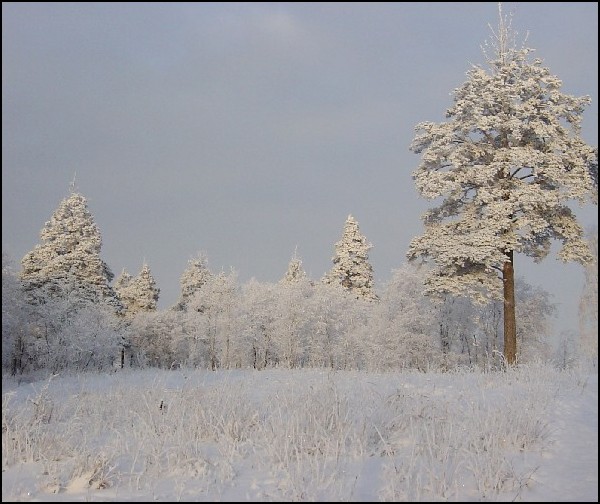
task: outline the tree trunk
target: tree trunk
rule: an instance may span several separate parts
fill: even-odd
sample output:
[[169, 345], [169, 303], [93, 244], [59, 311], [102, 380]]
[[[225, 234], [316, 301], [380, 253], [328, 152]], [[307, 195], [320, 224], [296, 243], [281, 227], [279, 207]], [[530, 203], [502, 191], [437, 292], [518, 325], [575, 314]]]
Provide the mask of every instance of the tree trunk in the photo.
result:
[[513, 250], [507, 253], [508, 260], [503, 264], [503, 279], [504, 301], [504, 356], [508, 365], [516, 364], [516, 348], [517, 344], [516, 337], [515, 293], [514, 282], [513, 255]]

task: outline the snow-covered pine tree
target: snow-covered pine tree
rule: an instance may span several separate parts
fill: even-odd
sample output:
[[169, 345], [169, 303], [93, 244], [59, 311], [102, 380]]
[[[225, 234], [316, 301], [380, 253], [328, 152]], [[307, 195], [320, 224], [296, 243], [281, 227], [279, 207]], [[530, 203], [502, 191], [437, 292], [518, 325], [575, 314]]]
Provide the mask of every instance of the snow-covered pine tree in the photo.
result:
[[110, 284], [114, 274], [100, 256], [102, 241], [101, 235], [92, 215], [88, 209], [86, 199], [80, 194], [72, 190], [71, 194], [62, 201], [40, 233], [42, 243], [35, 246], [34, 250], [26, 254], [21, 261], [22, 269], [20, 277], [30, 302], [34, 304], [42, 303], [45, 299], [58, 297], [95, 303], [102, 301], [110, 305], [118, 312], [121, 308], [120, 302]]
[[160, 290], [156, 285], [155, 280], [148, 265], [144, 263], [142, 268], [138, 275], [132, 282], [136, 287], [139, 293], [139, 295], [136, 300], [136, 308], [140, 311], [155, 311], [157, 307], [157, 303], [159, 298]]
[[373, 299], [377, 298], [373, 290], [373, 271], [368, 259], [368, 251], [373, 247], [360, 232], [358, 222], [350, 214], [345, 223], [342, 239], [335, 244], [335, 254], [332, 259], [333, 267], [322, 279], [323, 283], [333, 285], [340, 285], [358, 298]]
[[442, 199], [441, 204], [424, 214], [425, 233], [412, 240], [407, 254], [409, 258], [434, 258], [436, 266], [428, 278], [426, 292], [465, 294], [483, 302], [487, 296], [504, 299], [504, 355], [510, 365], [516, 361], [516, 331], [513, 254], [518, 251], [541, 261], [549, 252], [552, 239], [563, 243], [557, 257], [564, 261], [591, 262], [592, 256], [583, 236], [583, 231], [568, 203], [573, 201], [594, 203], [594, 183], [591, 172], [598, 153], [580, 137], [581, 117], [591, 98], [570, 96], [560, 91], [562, 82], [545, 67], [540, 59], [529, 60], [530, 48], [516, 48], [513, 31], [500, 9], [500, 21], [497, 31], [492, 30], [492, 55], [485, 54], [489, 69], [475, 66], [467, 72], [468, 80], [454, 91], [454, 105], [446, 112], [447, 122], [439, 123], [426, 122], [418, 124], [411, 150], [422, 155], [421, 165], [412, 173], [417, 189], [427, 199]]
[[128, 289], [129, 285], [133, 279], [133, 276], [130, 274], [123, 268], [122, 272], [116, 279], [112, 287], [126, 310], [127, 307]]
[[133, 277], [124, 270], [115, 283], [115, 290], [124, 306], [126, 311], [126, 315], [133, 316], [140, 312], [146, 312], [155, 311], [159, 297], [160, 289], [156, 288], [156, 283], [148, 265], [144, 262], [141, 270], [137, 276]]
[[186, 311], [192, 297], [207, 281], [214, 276], [208, 267], [208, 260], [207, 255], [203, 252], [199, 252], [196, 256], [188, 261], [188, 265], [180, 278], [181, 294], [178, 302], [174, 305], [173, 309], [179, 311]]
[[302, 262], [295, 251], [293, 256], [288, 265], [288, 267], [285, 275], [281, 281], [283, 283], [296, 283], [306, 278], [306, 274], [302, 266]]

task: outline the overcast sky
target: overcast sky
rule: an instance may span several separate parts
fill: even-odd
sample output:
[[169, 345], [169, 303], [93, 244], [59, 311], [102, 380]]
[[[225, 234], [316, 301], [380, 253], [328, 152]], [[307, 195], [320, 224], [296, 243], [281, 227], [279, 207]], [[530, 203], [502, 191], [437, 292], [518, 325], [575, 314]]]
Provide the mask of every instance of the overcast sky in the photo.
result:
[[[123, 268], [136, 275], [146, 260], [161, 290], [160, 308], [174, 305], [179, 293], [179, 279], [189, 259], [201, 251], [207, 254], [211, 271], [235, 269], [242, 283], [253, 277], [260, 281], [279, 281], [296, 249], [310, 278], [319, 279], [332, 265], [331, 259], [349, 213], [357, 219], [362, 233], [374, 246], [369, 257], [379, 287], [403, 264], [410, 239], [423, 231], [420, 216], [430, 203], [418, 196], [411, 175], [420, 158], [409, 150], [417, 122], [442, 120], [452, 101], [451, 92], [465, 81], [470, 64], [484, 63], [481, 47], [497, 22], [497, 3], [2, 3], [2, 248], [17, 262], [40, 241], [39, 232], [68, 192], [75, 173], [78, 190], [84, 195], [103, 237], [102, 257], [117, 276]], [[583, 136], [589, 144], [598, 145], [598, 3], [504, 3], [503, 10], [513, 15], [513, 25], [564, 84], [563, 91], [579, 96], [589, 94], [594, 102], [584, 113]], [[539, 266], [523, 256], [516, 256], [516, 274], [552, 293], [559, 306], [558, 331], [576, 327], [577, 306], [583, 283], [583, 268], [548, 258]], [[584, 226], [597, 225], [597, 207], [577, 209]]]

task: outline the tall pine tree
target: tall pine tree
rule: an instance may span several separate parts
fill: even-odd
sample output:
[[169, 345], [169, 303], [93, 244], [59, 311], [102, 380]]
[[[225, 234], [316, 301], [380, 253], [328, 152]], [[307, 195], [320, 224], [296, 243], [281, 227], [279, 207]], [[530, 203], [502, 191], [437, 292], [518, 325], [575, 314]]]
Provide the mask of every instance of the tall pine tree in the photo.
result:
[[425, 122], [418, 125], [411, 149], [422, 156], [421, 165], [412, 173], [417, 189], [423, 197], [442, 202], [423, 216], [425, 233], [411, 241], [408, 258], [432, 258], [436, 264], [427, 280], [427, 292], [467, 295], [483, 302], [490, 297], [504, 298], [504, 354], [509, 365], [517, 360], [513, 257], [516, 251], [540, 261], [549, 253], [552, 240], [560, 241], [559, 259], [587, 264], [592, 258], [576, 216], [567, 204], [571, 201], [594, 202], [593, 166], [597, 161], [597, 152], [580, 137], [581, 116], [591, 98], [570, 96], [560, 91], [562, 82], [545, 67], [540, 59], [530, 60], [531, 49], [515, 47], [513, 31], [500, 9], [500, 22], [497, 31], [493, 32], [492, 55], [486, 55], [488, 69], [476, 65], [467, 74], [469, 79], [454, 91], [454, 104], [446, 113], [447, 121], [442, 123]]

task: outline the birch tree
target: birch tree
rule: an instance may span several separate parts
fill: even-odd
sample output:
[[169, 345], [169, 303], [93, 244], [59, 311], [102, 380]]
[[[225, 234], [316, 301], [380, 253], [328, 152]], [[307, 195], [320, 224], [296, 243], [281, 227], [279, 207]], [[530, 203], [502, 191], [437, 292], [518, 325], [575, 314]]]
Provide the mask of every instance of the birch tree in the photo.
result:
[[412, 240], [407, 254], [409, 258], [434, 259], [435, 266], [426, 281], [426, 293], [448, 293], [470, 296], [481, 303], [490, 298], [504, 299], [504, 355], [509, 365], [516, 361], [516, 330], [513, 259], [515, 253], [524, 253], [539, 262], [546, 257], [554, 240], [561, 242], [558, 259], [586, 264], [593, 260], [581, 227], [569, 204], [597, 203], [591, 167], [597, 162], [597, 151], [581, 139], [580, 132], [582, 115], [590, 100], [589, 96], [577, 97], [561, 92], [562, 82], [545, 67], [541, 59], [531, 59], [532, 49], [516, 47], [514, 32], [500, 10], [499, 27], [492, 31], [491, 45], [484, 53], [488, 67], [474, 66], [467, 72], [468, 80], [453, 92], [453, 104], [446, 112], [447, 121], [442, 123], [424, 122], [417, 125], [411, 151], [421, 155], [421, 163], [412, 174], [417, 190], [425, 198], [441, 202], [422, 216], [425, 232]]

